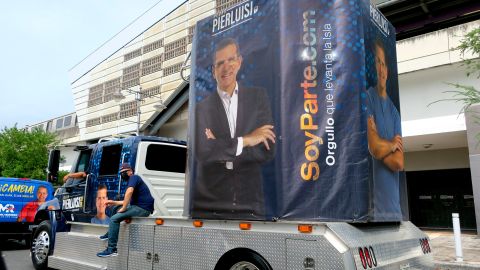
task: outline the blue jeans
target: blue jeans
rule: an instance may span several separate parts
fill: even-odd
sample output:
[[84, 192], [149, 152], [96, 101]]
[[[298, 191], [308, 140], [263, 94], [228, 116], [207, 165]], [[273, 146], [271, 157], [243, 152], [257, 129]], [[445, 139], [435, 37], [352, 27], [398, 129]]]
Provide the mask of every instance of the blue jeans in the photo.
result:
[[[126, 211], [121, 213], [115, 213], [110, 219], [108, 234], [108, 249], [112, 251], [116, 249], [117, 245], [119, 232], [120, 222], [126, 219], [134, 217], [146, 217], [150, 215], [150, 211], [144, 209], [135, 205], [129, 205]], [[114, 208], [114, 212], [118, 211], [122, 207], [120, 206]]]

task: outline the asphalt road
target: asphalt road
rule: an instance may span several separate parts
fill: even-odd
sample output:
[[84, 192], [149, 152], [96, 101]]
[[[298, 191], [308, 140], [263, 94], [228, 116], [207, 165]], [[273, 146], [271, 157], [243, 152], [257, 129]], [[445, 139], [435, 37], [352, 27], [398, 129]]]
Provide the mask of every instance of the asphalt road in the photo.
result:
[[36, 269], [33, 266], [30, 258], [29, 249], [24, 243], [23, 241], [8, 240], [4, 240], [0, 242], [1, 247], [1, 251], [3, 259], [6, 265], [6, 269], [11, 270], [32, 270]]
[[[0, 253], [2, 257], [5, 264], [7, 270], [35, 270], [31, 260], [29, 247], [25, 245], [24, 241], [10, 240], [0, 239]], [[0, 265], [0, 270], [3, 270], [1, 263]], [[52, 268], [48, 268], [48, 270], [56, 270]]]

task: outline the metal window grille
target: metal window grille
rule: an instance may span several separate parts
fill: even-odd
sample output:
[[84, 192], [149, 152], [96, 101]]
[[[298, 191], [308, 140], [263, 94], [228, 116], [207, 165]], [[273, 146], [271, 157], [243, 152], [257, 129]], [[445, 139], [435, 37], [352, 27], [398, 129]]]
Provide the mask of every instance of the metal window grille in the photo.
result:
[[86, 122], [86, 127], [89, 127], [101, 124], [101, 119], [100, 117], [96, 117], [98, 118], [88, 119]]
[[160, 48], [163, 47], [163, 39], [161, 39], [159, 40], [154, 42], [146, 45], [143, 48], [143, 52], [144, 54], [155, 50]]
[[133, 86], [141, 84], [140, 83], [140, 63], [136, 64], [128, 67], [123, 70], [122, 83], [123, 81], [123, 89], [129, 88]]
[[120, 113], [116, 112], [118, 113], [113, 113], [102, 116], [101, 119], [102, 124], [104, 123], [113, 122], [111, 121], [116, 121], [118, 118], [118, 114]]
[[137, 111], [137, 103], [136, 101], [132, 101], [130, 102], [124, 103], [120, 105], [119, 119], [122, 119], [130, 117], [136, 115]]
[[150, 96], [157, 95], [161, 94], [161, 86], [155, 86], [150, 88], [142, 90], [142, 98], [146, 98]]
[[113, 100], [113, 95], [115, 92], [116, 91], [121, 88], [121, 79], [120, 77], [106, 82], [104, 84], [104, 102], [109, 102], [107, 101]]
[[164, 68], [164, 74], [162, 75], [167, 76], [176, 73], [180, 71], [183, 64], [184, 63], [178, 63]]
[[142, 55], [142, 48], [140, 48], [124, 55], [124, 61], [127, 61]]
[[97, 85], [89, 89], [88, 107], [94, 106], [102, 103], [103, 101], [103, 84], [99, 84], [101, 85]]
[[190, 26], [188, 29], [188, 34], [187, 38], [188, 40], [188, 44], [191, 44], [193, 40], [193, 37], [195, 29], [195, 24], [194, 26]]
[[158, 55], [160, 56], [153, 57], [143, 61], [142, 64], [142, 76], [144, 76], [152, 73], [157, 72], [161, 70], [162, 62], [162, 55]]
[[186, 53], [187, 38], [185, 37], [183, 38], [182, 38], [167, 44], [165, 46], [164, 60], [169, 60]]
[[216, 14], [224, 12], [225, 10], [237, 4], [246, 1], [244, 0], [216, 0]]

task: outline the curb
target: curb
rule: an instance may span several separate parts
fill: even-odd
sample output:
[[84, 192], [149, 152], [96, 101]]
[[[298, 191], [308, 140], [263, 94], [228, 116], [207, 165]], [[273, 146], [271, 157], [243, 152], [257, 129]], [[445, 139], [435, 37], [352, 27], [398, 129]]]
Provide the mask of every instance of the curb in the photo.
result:
[[452, 262], [440, 262], [436, 261], [438, 262], [434, 262], [436, 270], [480, 270], [480, 264], [476, 264], [474, 265], [465, 263], [465, 262], [458, 263]]

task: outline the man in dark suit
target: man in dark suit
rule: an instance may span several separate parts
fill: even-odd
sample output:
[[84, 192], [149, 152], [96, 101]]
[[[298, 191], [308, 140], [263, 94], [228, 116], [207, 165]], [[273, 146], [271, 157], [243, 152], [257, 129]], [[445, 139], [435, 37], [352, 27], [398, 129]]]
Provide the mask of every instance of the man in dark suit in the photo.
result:
[[262, 174], [261, 165], [274, 157], [274, 151], [275, 135], [273, 129], [273, 122], [268, 98], [264, 89], [243, 87], [237, 83], [237, 74], [241, 67], [242, 59], [237, 42], [232, 39], [225, 39], [216, 45], [213, 68], [213, 75], [217, 82], [217, 90], [196, 105], [195, 124], [195, 141], [194, 150], [197, 166], [196, 174], [193, 187], [191, 216], [195, 218], [264, 219], [265, 215]]

